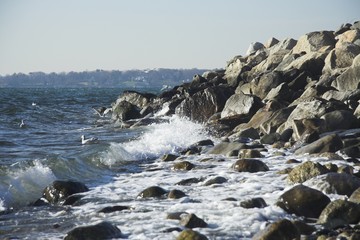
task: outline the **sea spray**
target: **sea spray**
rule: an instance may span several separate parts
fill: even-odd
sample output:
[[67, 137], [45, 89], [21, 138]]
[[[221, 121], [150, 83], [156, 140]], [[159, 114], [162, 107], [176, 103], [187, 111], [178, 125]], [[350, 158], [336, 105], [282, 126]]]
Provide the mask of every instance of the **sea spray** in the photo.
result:
[[209, 138], [208, 134], [207, 134], [203, 125], [189, 121], [188, 119], [178, 117], [174, 115], [168, 119], [168, 121], [164, 123], [149, 125], [147, 129], [139, 138], [132, 141], [120, 143], [111, 143], [108, 151], [103, 155], [102, 162], [104, 164], [110, 165], [124, 161], [129, 161], [149, 159], [153, 159], [167, 153], [176, 153], [180, 150], [185, 148], [194, 143]]
[[56, 178], [52, 171], [49, 167], [43, 165], [40, 160], [35, 160], [32, 165], [20, 170], [17, 168], [7, 174], [6, 178], [2, 179], [0, 184], [1, 192], [0, 199], [2, 202], [3, 207], [10, 208], [18, 207], [27, 205], [33, 202], [40, 197], [42, 192], [44, 188]]

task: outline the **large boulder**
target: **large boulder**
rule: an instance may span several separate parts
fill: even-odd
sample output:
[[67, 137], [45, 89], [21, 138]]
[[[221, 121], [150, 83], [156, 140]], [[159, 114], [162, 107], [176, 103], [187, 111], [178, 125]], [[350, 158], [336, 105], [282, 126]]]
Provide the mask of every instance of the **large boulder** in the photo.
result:
[[289, 173], [287, 178], [290, 182], [295, 183], [302, 183], [309, 179], [319, 175], [320, 175], [330, 172], [327, 168], [323, 166], [319, 163], [315, 163], [311, 161], [307, 161], [297, 166]]
[[266, 97], [270, 90], [278, 86], [285, 81], [285, 80], [282, 73], [278, 71], [271, 71], [273, 72], [266, 73], [261, 76], [258, 78], [253, 79], [251, 82], [251, 87], [252, 93], [262, 99]]
[[185, 227], [188, 228], [204, 228], [208, 226], [208, 224], [202, 219], [196, 216], [196, 215], [192, 213], [190, 214], [185, 214], [181, 216], [180, 224]]
[[238, 152], [242, 149], [249, 148], [245, 145], [247, 144], [236, 142], [220, 142], [213, 147], [208, 150], [207, 154], [216, 154], [227, 155], [230, 153], [235, 151]]
[[261, 101], [258, 97], [241, 93], [239, 93], [231, 96], [226, 102], [224, 108], [221, 113], [221, 118], [229, 117], [237, 115], [253, 115], [262, 105]]
[[332, 86], [341, 91], [343, 91], [359, 89], [360, 77], [360, 54], [355, 57], [351, 66], [346, 71], [336, 78], [336, 80], [332, 82]]
[[312, 185], [318, 189], [327, 193], [330, 194], [346, 195], [346, 196], [350, 197], [354, 191], [360, 187], [360, 179], [355, 176], [345, 173], [339, 173], [331, 172], [311, 179], [306, 182], [306, 184]]
[[187, 98], [178, 105], [175, 110], [176, 114], [187, 117], [194, 121], [203, 123], [207, 121], [211, 116], [218, 112], [222, 111], [226, 101], [233, 93], [233, 90], [227, 87], [209, 87], [202, 91], [197, 92], [192, 96]]
[[335, 152], [339, 150], [343, 147], [343, 144], [341, 138], [336, 134], [331, 134], [323, 137], [307, 145], [296, 150], [295, 153], [296, 155], [309, 154], [318, 153], [331, 152]]
[[339, 69], [346, 68], [351, 66], [355, 57], [359, 54], [360, 54], [360, 46], [355, 44], [349, 43], [343, 43], [331, 51], [325, 59], [325, 65], [323, 69], [324, 72], [328, 71], [329, 72]]
[[254, 235], [252, 239], [253, 240], [296, 240], [300, 239], [300, 234], [296, 226], [290, 221], [286, 219], [282, 219], [268, 225], [264, 230], [262, 230]]
[[358, 127], [358, 121], [351, 111], [345, 110], [336, 110], [325, 114], [320, 118], [325, 120], [325, 127], [326, 131], [330, 131], [329, 132], [341, 129], [349, 129], [353, 128]]
[[127, 121], [132, 119], [136, 119], [141, 117], [140, 110], [137, 106], [129, 102], [125, 101], [119, 101], [121, 102], [117, 102], [112, 108], [112, 118], [115, 119], [119, 119], [122, 121]]
[[277, 203], [277, 205], [289, 213], [293, 213], [299, 216], [303, 216], [313, 218], [318, 218], [324, 208], [330, 203], [330, 199], [326, 195], [319, 191], [303, 185], [298, 185], [283, 193], [280, 197]]
[[317, 32], [312, 32], [302, 36], [298, 39], [297, 43], [293, 49], [293, 52], [296, 53], [306, 52], [306, 53], [319, 51], [322, 48], [328, 46], [332, 48], [334, 48], [336, 42], [334, 34], [332, 31], [315, 31]]
[[234, 58], [229, 61], [226, 67], [225, 72], [224, 78], [225, 78], [228, 84], [235, 87], [238, 83], [240, 79], [240, 74], [244, 72], [245, 70], [249, 70], [244, 66], [246, 66], [246, 62], [244, 58], [240, 56], [235, 56]]
[[72, 195], [75, 194], [89, 191], [88, 187], [86, 186], [82, 183], [81, 182], [69, 181], [56, 180], [51, 184], [44, 189], [42, 198], [52, 204], [61, 204], [59, 205], [65, 204], [67, 199]]
[[333, 229], [342, 226], [352, 224], [357, 224], [360, 219], [360, 205], [356, 203], [345, 200], [339, 199], [334, 201], [333, 201], [327, 205], [320, 215], [317, 223], [322, 225], [328, 229]]
[[346, 43], [354, 43], [358, 45], [360, 45], [360, 29], [354, 28], [336, 36], [337, 40], [336, 47], [338, 47], [343, 44]]
[[106, 239], [110, 239], [121, 238], [122, 236], [120, 229], [108, 222], [101, 222], [101, 223], [89, 226], [78, 227], [68, 232], [64, 239], [65, 240], [91, 240]]
[[119, 104], [120, 102], [125, 101], [130, 103], [138, 107], [138, 108], [142, 108], [149, 104], [151, 101], [153, 99], [157, 96], [151, 93], [141, 93], [134, 91], [124, 91], [118, 98], [116, 101], [115, 105]]

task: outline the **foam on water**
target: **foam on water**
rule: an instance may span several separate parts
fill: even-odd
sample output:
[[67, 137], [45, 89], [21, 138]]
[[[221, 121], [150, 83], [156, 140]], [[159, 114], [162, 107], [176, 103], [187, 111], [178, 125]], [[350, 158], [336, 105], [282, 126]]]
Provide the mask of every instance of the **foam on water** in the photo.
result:
[[3, 207], [10, 208], [15, 207], [24, 206], [33, 202], [40, 197], [42, 192], [44, 188], [56, 178], [52, 171], [49, 167], [43, 165], [39, 160], [35, 160], [32, 165], [23, 169], [18, 169], [11, 171], [7, 174], [6, 179], [2, 179], [1, 184], [0, 198], [2, 202]]
[[158, 157], [166, 153], [176, 153], [181, 149], [185, 148], [194, 143], [209, 138], [209, 137], [204, 129], [203, 125], [195, 123], [183, 118], [177, 116], [173, 116], [168, 119], [168, 122], [164, 123], [150, 125], [145, 132], [141, 135], [139, 139], [128, 142], [120, 143], [112, 143], [108, 151], [103, 155], [102, 164], [111, 165], [122, 161], [135, 160], [150, 159]]

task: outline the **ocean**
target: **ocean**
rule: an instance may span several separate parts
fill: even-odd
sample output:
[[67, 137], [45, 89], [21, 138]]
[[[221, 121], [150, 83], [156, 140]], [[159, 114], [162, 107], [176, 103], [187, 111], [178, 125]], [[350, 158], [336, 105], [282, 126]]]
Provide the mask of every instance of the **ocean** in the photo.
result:
[[[208, 223], [208, 227], [195, 229], [211, 239], [249, 239], [268, 223], [285, 217], [291, 219], [296, 218], [275, 205], [279, 196], [291, 187], [286, 181], [286, 175], [277, 174], [278, 171], [295, 165], [286, 163], [293, 155], [285, 150], [268, 149], [262, 153], [270, 171], [254, 173], [239, 173], [230, 168], [237, 158], [205, 154], [184, 156], [186, 160], [194, 163], [195, 167], [192, 171], [174, 171], [172, 162], [165, 162], [160, 159], [166, 153], [178, 154], [180, 150], [202, 140], [209, 139], [216, 143], [221, 140], [210, 135], [204, 126], [176, 116], [163, 116], [163, 121], [145, 126], [123, 129], [114, 124], [110, 117], [100, 117], [92, 107], [110, 107], [124, 89], [10, 89], [1, 88], [0, 97], [0, 238], [13, 239], [63, 239], [67, 232], [78, 226], [85, 226], [107, 221], [117, 226], [122, 232], [125, 239], [175, 239], [181, 226], [178, 220], [167, 219], [167, 213], [182, 212], [194, 213]], [[35, 206], [31, 205], [41, 196], [45, 187], [55, 180], [70, 180], [82, 182], [90, 189], [79, 202], [73, 206]], [[167, 190], [179, 189], [187, 196], [179, 199], [141, 199], [137, 197], [141, 191], [150, 186], [159, 186]], [[239, 202], [260, 196], [267, 202], [267, 207], [247, 209], [241, 207]], [[129, 206], [129, 210], [107, 213], [98, 212], [101, 208], [118, 205]], [[81, 135], [99, 138], [98, 144], [81, 145]], [[188, 186], [176, 185], [179, 181], [195, 177], [204, 179], [199, 182]], [[228, 179], [225, 183], [208, 186], [204, 182], [217, 176]], [[298, 161], [305, 161], [307, 157], [297, 157]], [[328, 160], [317, 158], [312, 160], [320, 162]], [[26, 127], [19, 127], [23, 119]], [[340, 198], [336, 195], [331, 195], [332, 199]], [[229, 198], [236, 201], [223, 201]]]

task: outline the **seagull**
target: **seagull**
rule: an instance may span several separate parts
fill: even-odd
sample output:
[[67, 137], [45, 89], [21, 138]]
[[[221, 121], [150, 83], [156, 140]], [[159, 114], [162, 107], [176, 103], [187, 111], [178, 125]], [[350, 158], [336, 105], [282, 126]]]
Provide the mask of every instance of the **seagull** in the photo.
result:
[[83, 135], [82, 134], [81, 139], [82, 144], [91, 144], [96, 143], [98, 142], [98, 138], [93, 137], [88, 139], [85, 139], [85, 136]]
[[104, 117], [105, 116], [112, 111], [112, 108], [108, 108], [104, 107], [96, 108], [93, 107], [94, 110], [100, 117]]
[[26, 126], [23, 119], [22, 121], [21, 119], [21, 122], [19, 126], [20, 128], [24, 128]]

